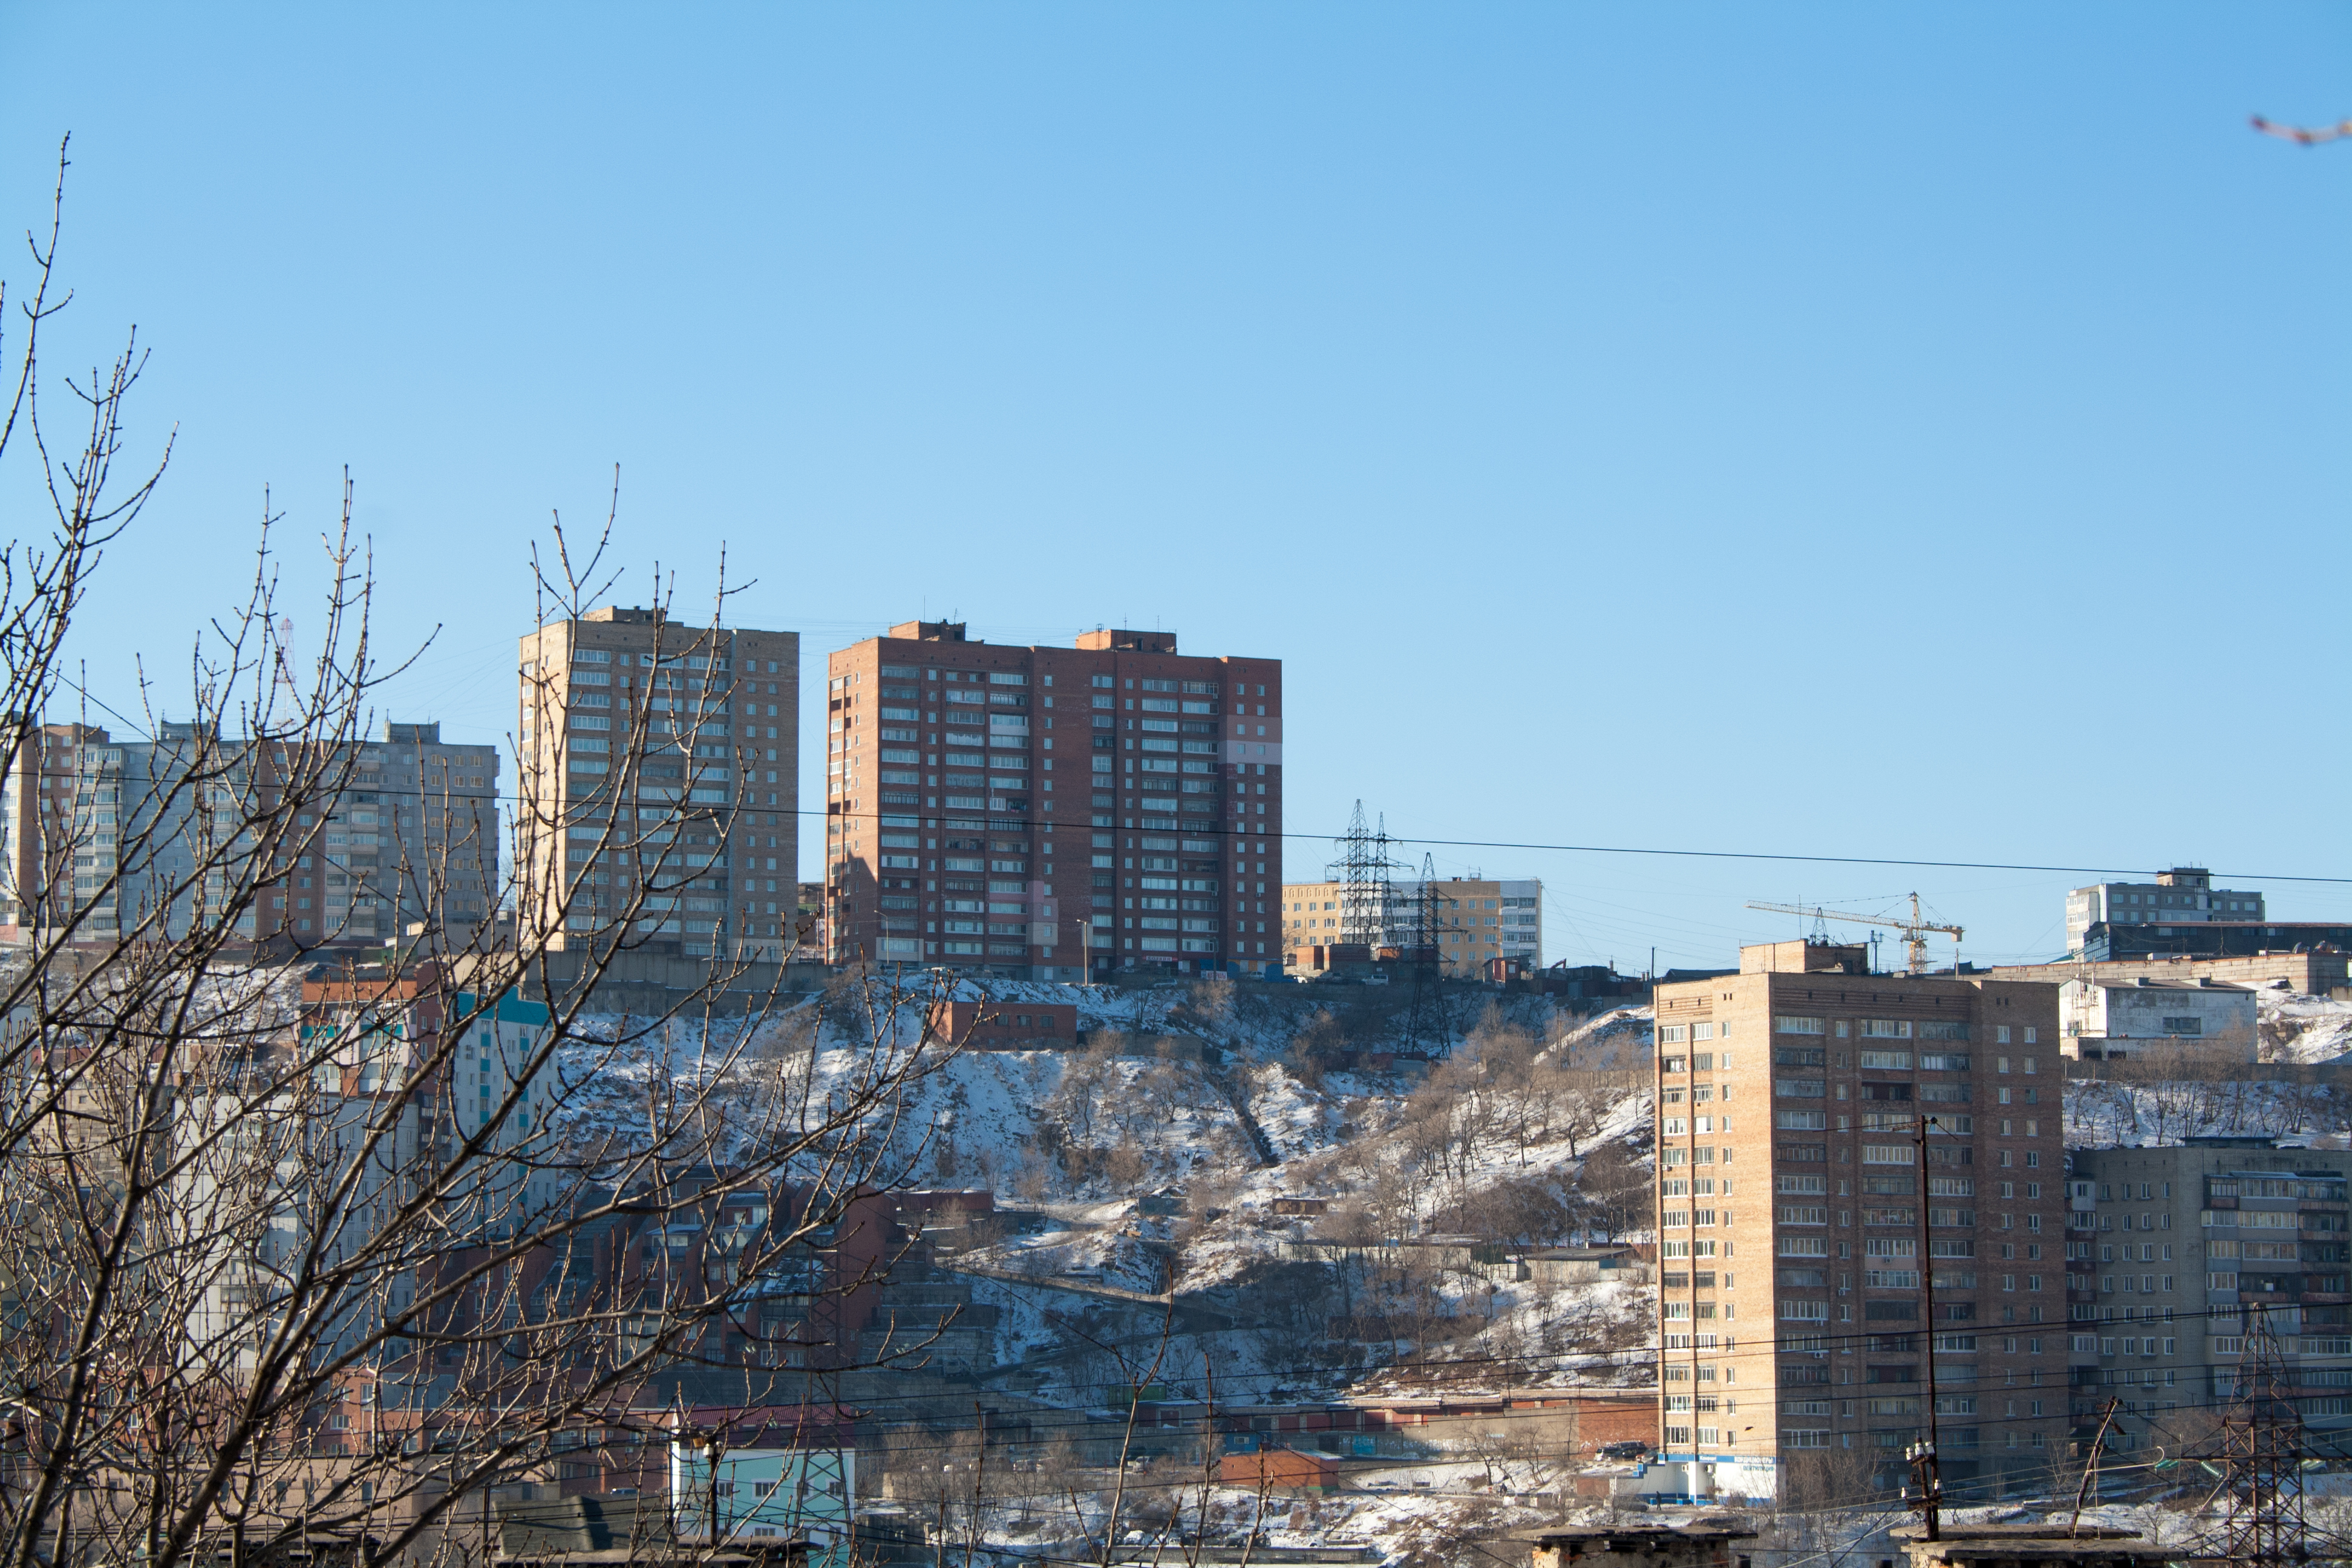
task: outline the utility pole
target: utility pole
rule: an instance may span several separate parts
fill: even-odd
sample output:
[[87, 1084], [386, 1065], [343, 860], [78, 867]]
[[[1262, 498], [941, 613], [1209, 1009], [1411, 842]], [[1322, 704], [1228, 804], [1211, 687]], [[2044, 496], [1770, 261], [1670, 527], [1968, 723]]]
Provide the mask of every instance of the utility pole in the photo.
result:
[[2105, 1441], [2120, 1402], [2112, 1397], [2107, 1404], [2099, 1426], [2096, 1430], [2080, 1482], [2068, 1533], [2071, 1539], [2078, 1534], [2081, 1516], [2086, 1499], [2095, 1499], [2098, 1489], [2098, 1476]]
[[[1919, 1219], [1918, 1243], [1927, 1319], [1927, 1436], [1924, 1444], [1913, 1444], [1908, 1453], [1924, 1521], [1925, 1540], [1940, 1541], [1941, 1479], [1937, 1451], [1937, 1339], [1935, 1317], [1934, 1278], [1928, 1226], [1929, 1211], [1923, 1200], [1916, 1211]], [[1919, 1181], [1927, 1182], [1928, 1130], [1936, 1121], [1921, 1113], [1916, 1117], [1915, 1137]]]

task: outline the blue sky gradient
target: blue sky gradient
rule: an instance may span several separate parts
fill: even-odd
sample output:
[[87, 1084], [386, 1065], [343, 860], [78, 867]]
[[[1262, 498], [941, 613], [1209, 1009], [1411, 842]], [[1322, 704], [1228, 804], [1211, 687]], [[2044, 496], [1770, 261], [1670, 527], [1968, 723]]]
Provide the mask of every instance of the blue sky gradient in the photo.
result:
[[[190, 8], [0, 5], [0, 219], [38, 220], [59, 134], [75, 134], [58, 366], [101, 357], [130, 321], [154, 350], [137, 437], [180, 426], [173, 471], [84, 623], [92, 689], [126, 700], [135, 652], [167, 668], [244, 581], [265, 484], [288, 512], [289, 579], [309, 584], [347, 464], [377, 553], [384, 647], [434, 642], [389, 703], [471, 741], [511, 729], [513, 640], [532, 615], [526, 552], [551, 514], [597, 518], [620, 465], [625, 603], [645, 598], [657, 563], [695, 603], [726, 548], [739, 624], [801, 629], [810, 660], [898, 619], [956, 614], [991, 640], [1059, 641], [1098, 623], [1178, 628], [1189, 651], [1275, 654], [1287, 661], [1290, 827], [1337, 832], [1359, 796], [1400, 836], [2150, 868], [2186, 858], [2240, 875], [2352, 876], [2336, 807], [2348, 752], [2340, 709], [2352, 145], [2304, 151], [2249, 132], [2248, 113], [2320, 122], [2352, 112], [2352, 14], [2328, 6], [1272, 6]], [[1546, 878], [1549, 958], [1708, 965], [1791, 922], [1740, 910], [1747, 897], [1879, 906], [1916, 886], [1989, 962], [2058, 952], [2063, 875], [1698, 862], [1444, 847], [1440, 869]], [[2280, 917], [2352, 919], [2345, 887], [2269, 883]], [[1295, 873], [1328, 851], [1295, 838]]]

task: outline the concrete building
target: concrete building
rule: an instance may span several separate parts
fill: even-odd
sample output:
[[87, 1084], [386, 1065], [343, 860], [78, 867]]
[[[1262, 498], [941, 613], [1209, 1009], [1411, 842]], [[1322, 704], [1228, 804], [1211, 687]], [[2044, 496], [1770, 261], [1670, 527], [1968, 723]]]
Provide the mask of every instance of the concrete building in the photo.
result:
[[2142, 978], [2179, 984], [2207, 981], [2254, 989], [2282, 989], [2321, 997], [2347, 984], [2347, 955], [2343, 949], [2325, 942], [2311, 946], [2269, 950], [2248, 954], [2173, 954], [2098, 962], [2069, 961], [2054, 963], [1994, 966], [1989, 973], [1999, 979], [2063, 983], [2078, 978], [2126, 983]]
[[[79, 919], [82, 940], [110, 942], [120, 937], [126, 899], [106, 880], [118, 868], [127, 807], [122, 799], [126, 749], [114, 744], [104, 729], [77, 724], [27, 725], [14, 739], [16, 750], [0, 789], [0, 917], [8, 941], [26, 941], [36, 929], [58, 930]], [[126, 902], [136, 911], [136, 895]]]
[[2180, 982], [2139, 977], [2126, 982], [2100, 979], [2069, 979], [2060, 987], [2062, 1055], [2085, 1060], [2122, 1060], [2158, 1050], [2190, 1050], [2202, 1061], [2252, 1064], [2257, 1059], [2255, 994], [2252, 989], [2205, 980]]
[[2262, 893], [2213, 888], [2210, 872], [2203, 868], [2176, 868], [2158, 874], [2154, 883], [2109, 883], [2071, 890], [2066, 908], [2069, 955], [2092, 962], [2144, 960], [2175, 955], [2252, 957], [2329, 944], [2339, 949], [2352, 944], [2352, 924], [2269, 920]]
[[[509, 1236], [547, 1210], [562, 1190], [546, 1120], [558, 1094], [556, 1069], [541, 1057], [551, 1022], [547, 1007], [510, 994], [491, 998], [454, 988], [434, 964], [399, 975], [335, 960], [305, 975], [295, 1039], [213, 1041], [180, 1072], [171, 1133], [183, 1153], [172, 1177], [179, 1206], [205, 1221], [187, 1276], [204, 1283], [188, 1326], [197, 1342], [220, 1347], [248, 1339], [286, 1282], [287, 1271], [314, 1247], [332, 1264], [378, 1233], [367, 1223], [321, 1234], [299, 1186], [257, 1196], [239, 1152], [250, 1140], [281, 1151], [287, 1165], [340, 1171], [353, 1149], [385, 1127], [381, 1156], [352, 1173], [355, 1212], [379, 1211], [386, 1192], [419, 1162], [446, 1163], [463, 1138], [482, 1137], [494, 1158], [475, 1163], [448, 1186], [439, 1210], [441, 1235], [453, 1238]], [[368, 1333], [393, 1299], [382, 1294], [330, 1331], [347, 1341]], [[383, 1268], [392, 1294], [407, 1300], [428, 1261]], [[281, 1085], [268, 1100], [255, 1102], [250, 1066]], [[462, 1031], [455, 1054], [429, 1067], [437, 1047], [453, 1031]]]
[[[1542, 884], [1538, 879], [1451, 878], [1437, 883], [1440, 961], [1445, 973], [1462, 978], [1483, 974], [1493, 959], [1522, 960], [1529, 969], [1541, 968]], [[1314, 969], [1313, 950], [1360, 940], [1344, 931], [1346, 883], [1335, 880], [1286, 885], [1283, 889], [1282, 920], [1284, 963], [1293, 973]], [[1367, 923], [1370, 948], [1409, 949], [1418, 939], [1423, 884], [1417, 879], [1391, 883], [1371, 900]]]
[[2199, 924], [2218, 921], [2262, 923], [2265, 918], [2262, 893], [2213, 888], [2207, 868], [2181, 867], [2158, 873], [2153, 883], [2112, 882], [2074, 889], [2067, 894], [2066, 921], [2068, 952], [2083, 955], [2094, 927], [2103, 925], [2136, 926]]
[[2056, 986], [1982, 978], [1849, 973], [1853, 948], [1821, 945], [1811, 967], [1784, 943], [1743, 950], [1741, 973], [1657, 987], [1655, 1033], [1661, 1270], [1660, 1431], [1671, 1492], [1777, 1497], [1791, 1466], [1867, 1469], [1885, 1486], [1902, 1473], [1904, 1447], [1925, 1431], [1931, 1367], [1948, 1479], [2044, 1471], [2064, 1430], [2063, 1182]]
[[912, 622], [831, 656], [828, 666], [825, 937], [828, 961], [942, 965], [1060, 982], [1126, 968], [1279, 976], [1282, 802], [1282, 668], [1277, 659], [1180, 655], [1175, 633], [1103, 630], [1080, 635], [1074, 648], [988, 645], [968, 638], [963, 623]]
[[286, 924], [299, 946], [310, 947], [314, 928], [321, 942], [364, 946], [401, 940], [420, 924], [436, 928], [440, 943], [458, 949], [480, 940], [495, 920], [502, 890], [500, 858], [499, 754], [493, 744], [445, 742], [438, 723], [387, 723], [379, 739], [361, 743], [349, 793], [322, 810], [317, 854], [299, 860], [292, 876]]
[[2254, 1310], [2263, 1309], [2282, 1348], [2306, 1421], [2318, 1433], [2352, 1429], [2352, 1152], [2279, 1146], [2265, 1137], [2203, 1137], [2173, 1147], [2072, 1152], [2067, 1237], [2071, 1412], [2079, 1436], [2087, 1440], [2109, 1398], [2120, 1400], [2109, 1446], [2127, 1451], [2194, 1441], [2210, 1434], [2218, 1408], [2233, 1392]]
[[[103, 728], [47, 724], [30, 731], [0, 790], [0, 852], [8, 880], [0, 893], [0, 927], [54, 925], [79, 913], [79, 939], [106, 942], [140, 929], [185, 934], [200, 858], [209, 864], [203, 890], [215, 910], [253, 874], [204, 847], [232, 844], [245, 817], [276, 808], [294, 775], [341, 786], [297, 816], [287, 863], [259, 874], [260, 894], [235, 922], [236, 935], [257, 943], [282, 942], [299, 949], [380, 947], [425, 925], [458, 947], [479, 938], [495, 918], [501, 883], [498, 752], [492, 745], [444, 743], [437, 725], [386, 722], [380, 738], [359, 742], [350, 754], [301, 760], [278, 749], [219, 741], [185, 724], [165, 723], [152, 741], [115, 742]], [[192, 770], [215, 776], [202, 796], [186, 781]]]
[[517, 855], [524, 918], [551, 928], [545, 937], [559, 951], [573, 935], [607, 929], [614, 910], [642, 899], [632, 940], [656, 952], [782, 962], [797, 918], [797, 633], [681, 626], [660, 610], [608, 606], [522, 637]]

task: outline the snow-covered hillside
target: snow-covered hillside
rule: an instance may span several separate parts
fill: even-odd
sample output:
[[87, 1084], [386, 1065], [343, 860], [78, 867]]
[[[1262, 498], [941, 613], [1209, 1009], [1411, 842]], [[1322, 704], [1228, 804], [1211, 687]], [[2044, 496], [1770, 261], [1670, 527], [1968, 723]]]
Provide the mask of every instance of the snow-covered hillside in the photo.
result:
[[[998, 983], [950, 994], [1004, 1007], [1076, 1001], [1086, 1045], [1075, 1050], [959, 1050], [908, 1084], [887, 1137], [895, 1185], [990, 1189], [1004, 1221], [954, 1259], [996, 1311], [998, 1359], [1039, 1370], [1039, 1393], [1083, 1401], [1101, 1370], [1056, 1324], [1140, 1297], [1186, 1305], [1181, 1363], [1260, 1383], [1334, 1392], [1406, 1377], [1488, 1388], [1646, 1379], [1651, 1310], [1645, 1268], [1566, 1286], [1525, 1278], [1517, 1261], [1469, 1263], [1465, 1248], [1420, 1245], [1440, 1234], [1523, 1251], [1573, 1242], [1647, 1240], [1650, 1125], [1646, 1009], [1622, 1009], [1591, 1019], [1558, 1011], [1542, 996], [1450, 996], [1442, 1016], [1416, 1015], [1403, 987], [1256, 989], [1212, 983], [1138, 989]], [[739, 1079], [747, 1124], [757, 1125], [779, 1079], [847, 1086], [883, 1055], [916, 1049], [930, 1000], [836, 992], [776, 1012], [748, 1036], [677, 1025], [627, 1058], [609, 1047], [624, 1021], [598, 1021], [567, 1061], [566, 1128], [583, 1140], [619, 1135], [656, 1077]]]
[[2261, 990], [2256, 992], [2257, 1025], [2264, 1059], [2284, 1062], [2310, 1063], [2335, 1060], [2352, 1049], [2352, 1003], [2280, 990]]

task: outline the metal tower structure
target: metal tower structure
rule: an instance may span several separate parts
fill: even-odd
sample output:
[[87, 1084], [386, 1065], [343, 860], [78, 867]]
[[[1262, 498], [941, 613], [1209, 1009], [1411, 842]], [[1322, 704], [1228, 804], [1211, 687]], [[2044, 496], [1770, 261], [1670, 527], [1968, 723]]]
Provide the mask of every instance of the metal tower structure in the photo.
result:
[[1355, 804], [1348, 831], [1334, 842], [1338, 854], [1326, 869], [1330, 880], [1339, 883], [1341, 913], [1338, 942], [1370, 945], [1377, 942], [1381, 913], [1378, 901], [1381, 874], [1376, 866], [1384, 857], [1367, 824], [1360, 798]]
[[1412, 972], [1412, 994], [1405, 1028], [1406, 1047], [1437, 1057], [1450, 1053], [1451, 1035], [1442, 995], [1443, 901], [1439, 890], [1433, 856], [1425, 853], [1403, 959]]
[[2301, 1466], [2304, 1447], [2302, 1416], [2271, 1321], [2272, 1308], [2252, 1305], [2234, 1395], [2222, 1418], [2224, 1516], [2218, 1556], [2253, 1568], [2279, 1568], [2309, 1561]]
[[1385, 816], [1382, 812], [1372, 842], [1374, 857], [1371, 869], [1373, 878], [1371, 897], [1373, 934], [1370, 940], [1381, 945], [1402, 945], [1395, 929], [1397, 915], [1390, 874], [1396, 865], [1391, 855], [1392, 841], [1385, 832]]

